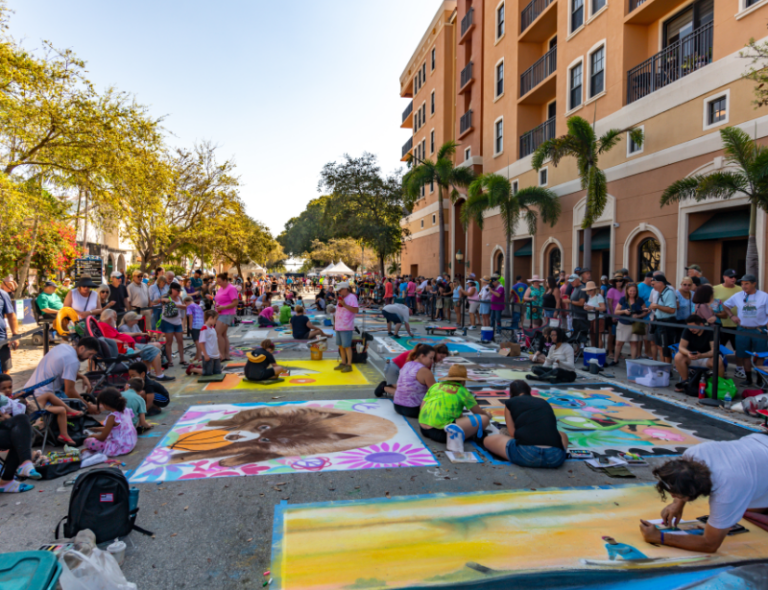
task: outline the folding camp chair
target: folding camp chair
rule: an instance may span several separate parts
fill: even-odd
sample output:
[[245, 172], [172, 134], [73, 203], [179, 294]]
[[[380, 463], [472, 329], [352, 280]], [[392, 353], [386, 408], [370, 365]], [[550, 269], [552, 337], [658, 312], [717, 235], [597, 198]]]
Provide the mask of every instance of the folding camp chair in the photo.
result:
[[[53, 377], [29, 387], [20, 390], [12, 394], [12, 399], [23, 400], [31, 400], [36, 408], [31, 414], [28, 414], [32, 428], [35, 434], [42, 438], [42, 450], [43, 452], [49, 436], [55, 439], [52, 429], [52, 421], [53, 415], [42, 407], [34, 394], [36, 390], [55, 381], [57, 377]], [[42, 418], [42, 427], [37, 427], [36, 424]]]
[[89, 371], [86, 375], [92, 384], [94, 396], [104, 387], [111, 386], [120, 388], [128, 382], [128, 364], [140, 358], [140, 353], [120, 354], [115, 342], [106, 338], [98, 337], [100, 351], [92, 358], [94, 370]]
[[756, 365], [755, 359], [764, 359], [768, 358], [768, 353], [755, 353], [748, 351], [747, 352], [752, 358], [752, 367], [756, 373], [758, 377], [759, 381], [758, 385], [762, 390], [768, 389], [768, 371], [765, 367]]

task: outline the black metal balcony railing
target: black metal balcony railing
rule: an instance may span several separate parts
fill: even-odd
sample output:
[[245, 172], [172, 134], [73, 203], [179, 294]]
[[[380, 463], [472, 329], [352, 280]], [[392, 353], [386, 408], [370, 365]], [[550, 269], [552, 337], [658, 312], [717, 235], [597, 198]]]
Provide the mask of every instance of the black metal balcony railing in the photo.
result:
[[638, 7], [646, 2], [646, 0], [630, 0], [629, 3], [629, 12], [633, 11]]
[[525, 31], [554, 0], [532, 0], [523, 10], [521, 14], [521, 32]]
[[405, 157], [411, 150], [413, 146], [413, 137], [410, 137], [407, 142], [406, 142], [402, 148], [402, 157]]
[[524, 134], [520, 138], [520, 159], [531, 154], [544, 142], [555, 137], [556, 125], [556, 118], [552, 117], [539, 126]]
[[462, 134], [466, 131], [472, 127], [472, 116], [473, 112], [471, 109], [461, 116], [460, 121], [460, 134]]
[[627, 80], [628, 104], [638, 100], [712, 63], [713, 51], [713, 22], [703, 25], [687, 36], [670, 45], [662, 51], [629, 71]]
[[402, 115], [402, 122], [405, 122], [408, 117], [409, 116], [410, 116], [413, 111], [413, 102], [412, 100], [404, 111]]
[[470, 61], [465, 68], [461, 71], [460, 76], [460, 88], [462, 88], [472, 79], [473, 69], [473, 62]]
[[520, 95], [523, 96], [529, 92], [543, 81], [549, 76], [556, 71], [557, 65], [557, 46], [555, 46], [521, 75], [520, 91]]
[[466, 15], [462, 18], [461, 23], [461, 36], [463, 37], [467, 30], [473, 25], [473, 20], [474, 8], [470, 8]]

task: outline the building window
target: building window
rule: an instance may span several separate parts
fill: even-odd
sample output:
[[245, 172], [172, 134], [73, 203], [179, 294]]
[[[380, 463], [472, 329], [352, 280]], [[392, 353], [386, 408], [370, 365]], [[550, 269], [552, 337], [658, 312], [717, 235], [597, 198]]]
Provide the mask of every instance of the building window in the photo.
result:
[[435, 91], [433, 90], [431, 94], [431, 102], [430, 111], [433, 116], [435, 113]]
[[423, 125], [426, 120], [426, 101], [422, 106], [422, 114], [421, 119]]
[[728, 124], [729, 120], [729, 106], [730, 90], [726, 90], [724, 93], [705, 99], [704, 104], [704, 123], [703, 128], [706, 130]]
[[593, 15], [603, 8], [606, 4], [608, 0], [592, 0], [592, 5], [591, 14], [594, 14]]
[[422, 218], [421, 223], [421, 228], [424, 228], [424, 221]]
[[546, 186], [548, 183], [548, 168], [544, 168], [539, 171], [539, 186]]
[[[434, 193], [434, 180], [431, 180], [430, 183], [430, 193]], [[434, 215], [433, 217], [433, 224], [434, 222]]]
[[548, 258], [548, 275], [546, 276], [551, 276], [557, 278], [562, 268], [562, 257], [560, 249], [554, 246], [550, 252]]
[[582, 101], [583, 63], [579, 63], [570, 70], [570, 102], [569, 106], [571, 110], [581, 105]]
[[464, 152], [465, 160], [466, 161], [471, 159], [471, 147], [467, 147]]
[[422, 81], [425, 82], [426, 80], [426, 62], [425, 62], [422, 67]]
[[432, 216], [432, 224], [435, 225], [436, 223], [436, 216], [434, 213]]
[[661, 250], [659, 241], [654, 238], [646, 238], [638, 245], [638, 261], [639, 277], [644, 277], [646, 273], [660, 270]]
[[512, 182], [512, 195], [517, 194], [517, 193], [519, 189], [519, 183], [517, 180]]
[[[421, 190], [421, 196], [422, 198], [425, 197], [425, 185], [422, 185]], [[423, 226], [423, 219], [422, 221], [422, 228]]]
[[504, 92], [504, 61], [502, 60], [496, 67], [496, 97], [501, 96]]
[[[627, 133], [627, 157], [631, 156], [636, 155], [643, 152], [643, 147], [636, 144], [631, 137], [630, 133]], [[644, 132], [644, 125], [638, 128]]]
[[590, 96], [593, 97], [603, 92], [605, 85], [605, 47], [603, 46], [590, 55]]
[[497, 10], [497, 25], [496, 38], [499, 39], [504, 35], [505, 31], [505, 4], [502, 3]]
[[435, 131], [431, 129], [430, 136], [430, 154], [434, 154], [435, 148]]
[[574, 32], [582, 26], [584, 22], [584, 0], [572, 0], [571, 21], [571, 32]]
[[426, 154], [426, 138], [422, 140], [422, 145], [421, 150], [422, 156], [422, 160], [425, 158]]
[[495, 122], [495, 144], [494, 146], [495, 150], [495, 154], [500, 154], [503, 150], [503, 118]]
[[436, 48], [431, 49], [431, 71], [434, 71], [436, 66]]

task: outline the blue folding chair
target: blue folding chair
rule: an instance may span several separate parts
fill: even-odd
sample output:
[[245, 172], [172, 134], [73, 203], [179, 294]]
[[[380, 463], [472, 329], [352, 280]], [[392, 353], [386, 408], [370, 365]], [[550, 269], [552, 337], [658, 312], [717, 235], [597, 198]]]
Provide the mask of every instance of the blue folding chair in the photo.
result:
[[754, 359], [760, 359], [765, 360], [768, 356], [768, 352], [759, 352], [757, 353], [749, 351], [746, 351], [748, 355], [749, 355], [753, 358], [752, 362], [752, 366], [754, 370], [758, 376], [760, 380], [760, 384], [759, 385], [761, 389], [768, 389], [768, 372], [763, 366], [759, 366], [755, 363]]
[[[29, 416], [30, 422], [35, 433], [42, 438], [42, 444], [41, 451], [43, 452], [49, 436], [53, 437], [52, 427], [51, 423], [53, 415], [41, 406], [34, 393], [38, 389], [55, 381], [57, 377], [53, 377], [29, 387], [20, 390], [12, 394], [12, 399], [25, 399], [30, 398], [34, 403], [37, 408]], [[39, 419], [43, 419], [43, 427], [38, 429], [35, 425]]]

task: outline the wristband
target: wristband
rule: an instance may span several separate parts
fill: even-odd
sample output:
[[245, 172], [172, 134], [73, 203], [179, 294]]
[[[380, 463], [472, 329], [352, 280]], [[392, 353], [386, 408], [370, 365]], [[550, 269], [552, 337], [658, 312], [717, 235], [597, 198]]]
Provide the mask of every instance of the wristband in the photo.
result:
[[665, 544], [664, 535], [664, 531], [660, 532], [661, 536], [661, 540], [660, 544], [663, 545]]

